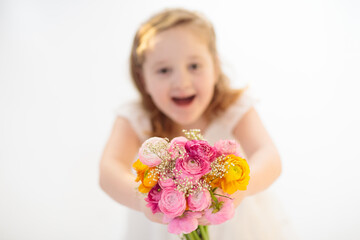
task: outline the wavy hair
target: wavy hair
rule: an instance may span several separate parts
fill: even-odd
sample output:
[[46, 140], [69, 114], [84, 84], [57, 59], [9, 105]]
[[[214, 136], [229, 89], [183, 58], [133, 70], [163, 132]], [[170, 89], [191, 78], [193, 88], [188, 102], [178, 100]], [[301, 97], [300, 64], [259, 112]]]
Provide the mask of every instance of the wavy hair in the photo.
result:
[[154, 15], [148, 20], [142, 24], [136, 33], [133, 41], [130, 58], [130, 72], [133, 82], [140, 93], [143, 107], [150, 114], [151, 130], [148, 136], [173, 137], [176, 130], [177, 124], [169, 118], [157, 108], [149, 94], [146, 91], [142, 72], [142, 68], [146, 55], [146, 51], [148, 48], [149, 40], [158, 33], [179, 25], [187, 25], [195, 28], [207, 42], [208, 48], [212, 56], [215, 66], [218, 70], [218, 80], [214, 88], [214, 93], [211, 101], [204, 113], [206, 120], [210, 121], [219, 114], [225, 110], [245, 91], [247, 87], [240, 89], [234, 89], [230, 88], [228, 77], [223, 72], [220, 66], [216, 45], [216, 37], [213, 25], [200, 13], [180, 8], [166, 9]]

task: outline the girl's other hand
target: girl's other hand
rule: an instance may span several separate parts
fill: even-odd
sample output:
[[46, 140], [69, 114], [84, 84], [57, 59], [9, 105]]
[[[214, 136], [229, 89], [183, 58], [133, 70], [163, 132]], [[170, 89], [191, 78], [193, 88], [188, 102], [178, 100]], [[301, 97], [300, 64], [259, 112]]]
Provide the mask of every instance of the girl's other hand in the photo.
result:
[[233, 194], [230, 196], [234, 199], [233, 203], [235, 208], [236, 208], [240, 205], [243, 200], [247, 195], [247, 192], [245, 191], [241, 191], [239, 190], [237, 191]]
[[144, 199], [141, 203], [141, 204], [142, 211], [145, 215], [150, 221], [162, 224], [164, 224], [166, 223], [163, 223], [163, 219], [164, 215], [163, 213], [159, 213], [153, 214], [150, 208], [146, 206], [147, 203]]

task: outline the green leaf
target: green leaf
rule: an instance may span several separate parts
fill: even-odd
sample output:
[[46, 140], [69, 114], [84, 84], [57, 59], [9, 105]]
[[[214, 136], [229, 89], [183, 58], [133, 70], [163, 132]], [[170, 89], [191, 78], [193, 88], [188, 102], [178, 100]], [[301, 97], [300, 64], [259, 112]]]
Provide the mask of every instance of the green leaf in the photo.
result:
[[144, 180], [147, 176], [149, 171], [149, 169], [147, 169], [144, 174]]

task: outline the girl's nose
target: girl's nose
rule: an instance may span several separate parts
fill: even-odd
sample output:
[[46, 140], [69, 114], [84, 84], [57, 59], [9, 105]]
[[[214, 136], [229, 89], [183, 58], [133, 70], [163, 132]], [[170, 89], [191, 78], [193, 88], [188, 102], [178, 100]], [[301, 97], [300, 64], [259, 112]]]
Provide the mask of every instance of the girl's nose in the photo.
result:
[[189, 88], [191, 85], [191, 76], [189, 72], [185, 69], [186, 70], [178, 70], [174, 77], [173, 82], [173, 87], [181, 90], [184, 89]]

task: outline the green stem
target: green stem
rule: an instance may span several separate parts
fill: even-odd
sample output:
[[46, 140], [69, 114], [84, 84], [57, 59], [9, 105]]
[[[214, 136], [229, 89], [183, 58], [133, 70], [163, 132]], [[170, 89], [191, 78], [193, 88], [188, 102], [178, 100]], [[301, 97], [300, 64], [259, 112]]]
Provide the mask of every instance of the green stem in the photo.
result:
[[192, 240], [188, 234], [184, 234], [184, 235], [186, 239], [187, 240]]
[[194, 239], [195, 240], [201, 240], [201, 239], [198, 234], [196, 230], [190, 233], [190, 235], [191, 233]]
[[219, 196], [221, 196], [232, 200], [234, 199], [227, 196], [219, 194], [213, 193], [214, 195]]
[[194, 240], [194, 239], [191, 235], [191, 233], [187, 234], [184, 234], [184, 235], [186, 239], [187, 240]]
[[[212, 199], [215, 203], [216, 204], [218, 204], [218, 201], [214, 194], [216, 193], [212, 192], [215, 190], [211, 191], [209, 191]], [[215, 187], [215, 189], [216, 189], [216, 188]]]
[[209, 238], [207, 230], [207, 226], [205, 226], [199, 225], [200, 233], [201, 231], [202, 240], [209, 240]]

